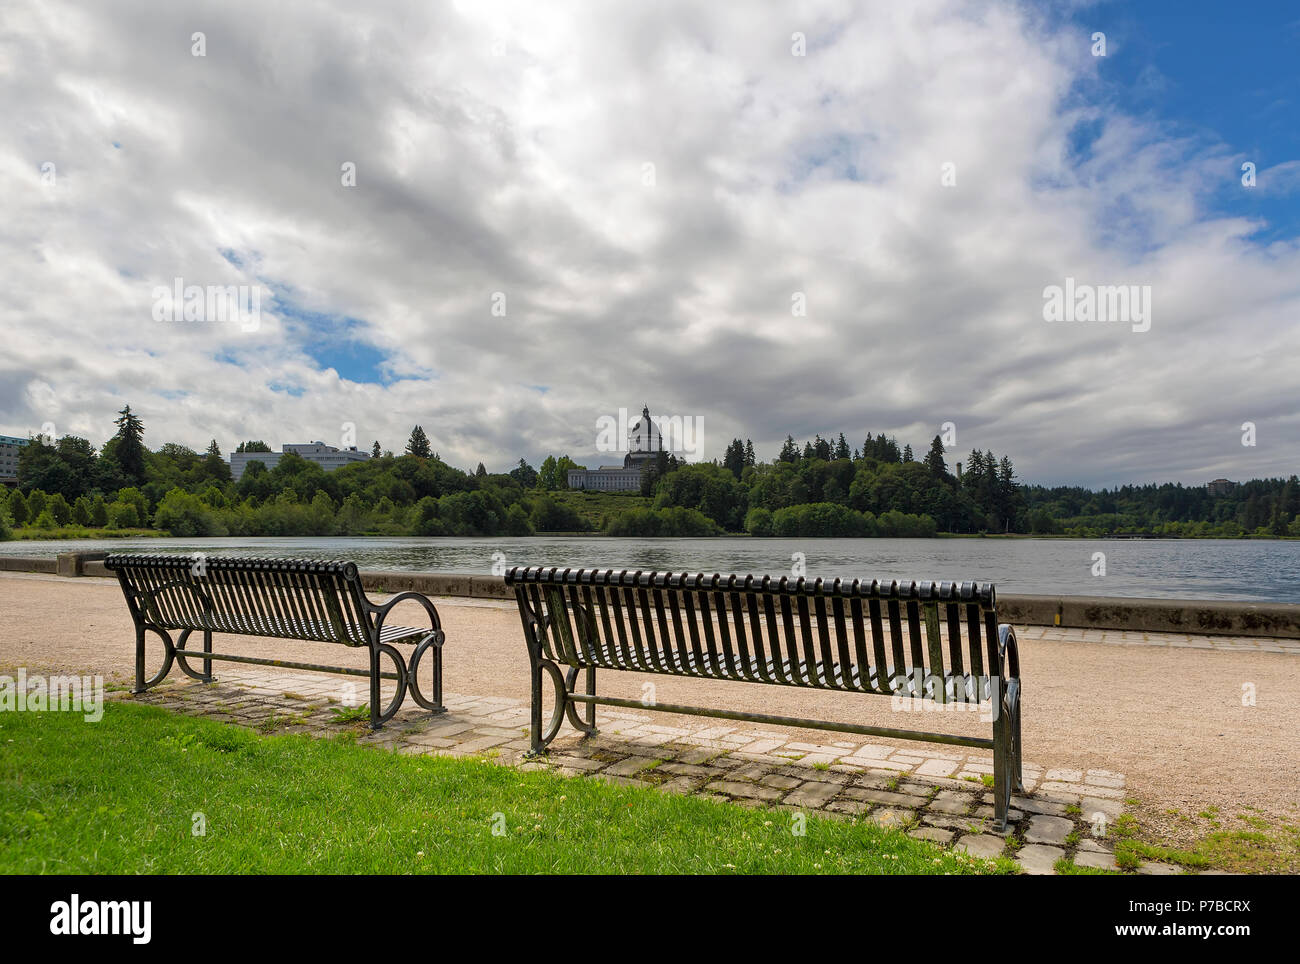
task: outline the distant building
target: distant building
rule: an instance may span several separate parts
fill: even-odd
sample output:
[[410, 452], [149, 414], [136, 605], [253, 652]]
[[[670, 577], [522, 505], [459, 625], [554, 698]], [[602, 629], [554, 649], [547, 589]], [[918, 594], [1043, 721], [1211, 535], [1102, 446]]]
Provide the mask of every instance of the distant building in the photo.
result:
[[29, 444], [30, 439], [6, 436], [0, 435], [0, 483], [11, 484], [17, 484], [19, 451]]
[[1209, 495], [1213, 497], [1218, 497], [1230, 495], [1235, 490], [1236, 483], [1226, 479], [1220, 478], [1207, 483], [1206, 487]]
[[596, 469], [574, 469], [568, 471], [567, 482], [569, 489], [609, 491], [640, 491], [643, 472], [646, 466], [655, 460], [663, 448], [662, 434], [651, 418], [647, 406], [643, 406], [642, 417], [630, 427], [628, 434], [628, 451], [621, 465], [601, 466]]
[[310, 443], [284, 444], [281, 453], [251, 452], [235, 452], [230, 455], [230, 464], [233, 481], [238, 482], [250, 461], [260, 461], [269, 469], [273, 468], [285, 453], [294, 453], [311, 462], [318, 464], [326, 471], [331, 471], [350, 463], [369, 460], [369, 453], [359, 451], [355, 446], [344, 449], [329, 446], [320, 441]]

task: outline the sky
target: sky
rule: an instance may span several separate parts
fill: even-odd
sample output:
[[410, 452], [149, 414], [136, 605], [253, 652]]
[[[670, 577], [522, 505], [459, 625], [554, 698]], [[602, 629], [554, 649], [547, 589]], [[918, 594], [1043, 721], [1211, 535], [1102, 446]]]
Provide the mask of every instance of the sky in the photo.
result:
[[[1093, 485], [1292, 475], [1300, 461], [1300, 3], [1026, 3], [943, 0], [699, 4], [661, 0], [618, 3], [174, 2], [6, 0], [0, 41], [0, 435], [75, 434], [102, 445], [125, 403], [144, 419], [147, 444], [323, 441], [401, 451], [415, 423], [449, 463], [499, 471], [555, 453], [592, 466], [618, 460], [596, 450], [602, 419], [625, 409], [696, 420], [707, 460], [739, 435], [770, 460], [786, 436], [890, 434], [922, 452], [948, 422], [950, 465], [975, 447], [1010, 456], [1026, 482]], [[1121, 320], [1048, 320], [1052, 288], [1105, 302], [1110, 285], [1133, 294]], [[205, 302], [189, 319], [166, 308], [175, 285], [246, 293], [249, 313], [232, 321]]]

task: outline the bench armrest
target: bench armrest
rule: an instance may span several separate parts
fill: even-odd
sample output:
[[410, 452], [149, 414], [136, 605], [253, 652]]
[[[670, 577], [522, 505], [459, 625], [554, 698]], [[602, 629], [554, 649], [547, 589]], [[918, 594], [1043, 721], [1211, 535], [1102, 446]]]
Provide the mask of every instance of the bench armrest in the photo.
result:
[[1010, 679], [1018, 679], [1020, 675], [1018, 648], [1014, 630], [1010, 624], [999, 624], [998, 631], [999, 674], [1004, 681]]
[[403, 591], [394, 596], [382, 605], [377, 605], [366, 599], [367, 612], [374, 617], [374, 626], [376, 634], [380, 632], [387, 617], [393, 608], [398, 604], [405, 601], [414, 601], [424, 608], [431, 621], [431, 630], [440, 637], [443, 635], [439, 616], [435, 606], [425, 595], [412, 591]]

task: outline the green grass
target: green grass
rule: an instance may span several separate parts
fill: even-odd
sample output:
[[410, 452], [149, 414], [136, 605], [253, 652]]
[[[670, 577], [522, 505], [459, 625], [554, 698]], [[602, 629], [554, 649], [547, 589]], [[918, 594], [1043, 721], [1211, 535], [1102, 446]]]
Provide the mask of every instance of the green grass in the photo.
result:
[[[803, 836], [793, 835], [788, 814], [535, 771], [523, 772], [479, 759], [408, 757], [356, 744], [352, 735], [329, 740], [298, 736], [261, 737], [248, 729], [113, 701], [98, 724], [86, 723], [74, 713], [0, 713], [0, 873], [766, 873], [922, 874], [990, 872], [995, 866], [875, 826], [809, 817]], [[192, 835], [196, 814], [204, 815], [206, 834]]]
[[1054, 869], [1058, 875], [1117, 875], [1120, 873], [1114, 870], [1076, 865], [1071, 858], [1059, 858], [1054, 865]]
[[13, 529], [12, 538], [16, 540], [73, 540], [96, 539], [164, 537], [169, 533], [151, 528], [123, 528], [119, 529], [87, 527], [71, 525], [46, 529], [30, 526], [17, 527]]
[[611, 492], [580, 490], [560, 490], [546, 493], [552, 500], [575, 510], [594, 532], [601, 531], [607, 519], [634, 509], [651, 507], [653, 500], [634, 492]]

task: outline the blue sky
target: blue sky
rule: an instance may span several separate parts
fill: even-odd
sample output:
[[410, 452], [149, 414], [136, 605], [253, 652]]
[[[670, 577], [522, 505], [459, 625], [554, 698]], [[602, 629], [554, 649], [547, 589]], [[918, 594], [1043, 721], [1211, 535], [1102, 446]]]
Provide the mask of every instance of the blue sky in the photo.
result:
[[1263, 242], [1300, 236], [1300, 172], [1292, 171], [1285, 185], [1260, 178], [1255, 192], [1241, 190], [1241, 162], [1252, 161], [1259, 172], [1300, 158], [1300, 3], [1272, 0], [1256, 3], [1214, 2], [1210, 0], [1144, 0], [1140, 2], [1113, 0], [1075, 11], [1069, 19], [1090, 37], [1095, 30], [1107, 34], [1107, 57], [1100, 69], [1100, 83], [1081, 85], [1080, 95], [1095, 104], [1113, 107], [1160, 124], [1174, 137], [1185, 138], [1199, 146], [1220, 142], [1231, 154], [1223, 168], [1224, 188], [1207, 200], [1214, 211], [1267, 221], [1254, 239]]

